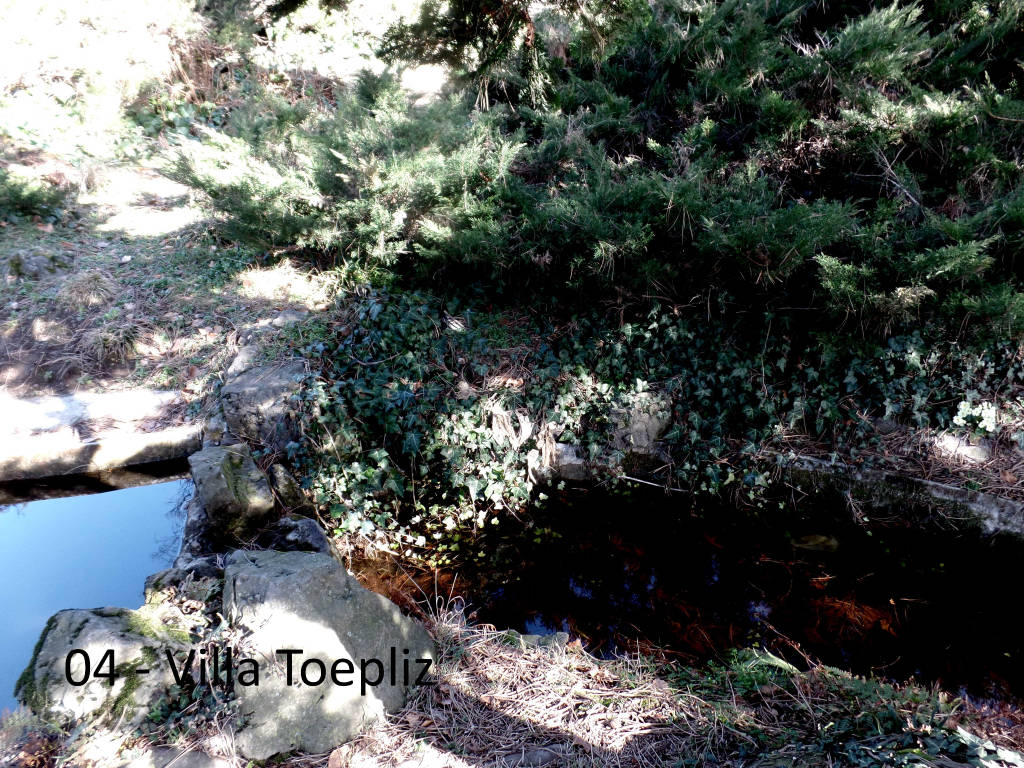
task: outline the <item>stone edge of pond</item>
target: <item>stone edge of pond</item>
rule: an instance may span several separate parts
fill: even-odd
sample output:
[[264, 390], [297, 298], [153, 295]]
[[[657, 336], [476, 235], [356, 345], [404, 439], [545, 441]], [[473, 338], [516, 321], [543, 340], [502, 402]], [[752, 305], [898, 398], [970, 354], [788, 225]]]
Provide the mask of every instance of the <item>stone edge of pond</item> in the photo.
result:
[[186, 405], [181, 393], [171, 391], [135, 390], [130, 392], [80, 393], [57, 397], [20, 398], [0, 397], [0, 411], [3, 415], [0, 437], [0, 482], [34, 480], [80, 473], [104, 471], [159, 461], [184, 458], [202, 447], [202, 425], [184, 420]]
[[858, 467], [808, 456], [798, 455], [786, 458], [780, 456], [781, 471], [792, 481], [809, 483], [814, 488], [834, 491], [844, 496], [850, 505], [872, 508], [900, 505], [907, 507], [923, 507], [954, 523], [960, 530], [979, 529], [986, 535], [1003, 534], [1024, 540], [1024, 504], [987, 493], [950, 485], [887, 470]]

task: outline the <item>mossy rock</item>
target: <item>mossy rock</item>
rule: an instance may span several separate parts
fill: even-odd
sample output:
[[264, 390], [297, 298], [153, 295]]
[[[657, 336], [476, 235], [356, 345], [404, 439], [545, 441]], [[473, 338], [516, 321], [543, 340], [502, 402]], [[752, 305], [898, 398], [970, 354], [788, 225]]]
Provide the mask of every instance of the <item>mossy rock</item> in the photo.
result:
[[244, 445], [208, 446], [188, 458], [199, 498], [210, 522], [211, 530], [207, 533], [214, 539], [241, 537], [257, 528], [274, 508], [274, 498], [266, 478], [253, 461], [248, 447]]
[[[163, 625], [155, 613], [144, 608], [137, 611], [120, 608], [100, 608], [91, 610], [67, 610], [57, 613], [48, 621], [29, 664], [19, 679], [15, 692], [20, 701], [41, 716], [68, 724], [90, 719], [120, 719], [129, 724], [139, 723], [175, 682], [165, 658], [166, 650], [176, 653], [188, 648], [191, 637], [185, 629]], [[75, 681], [85, 680], [83, 685], [72, 685], [67, 674]], [[113, 671], [114, 679], [96, 675]], [[108, 651], [113, 654], [108, 662], [105, 657]]]

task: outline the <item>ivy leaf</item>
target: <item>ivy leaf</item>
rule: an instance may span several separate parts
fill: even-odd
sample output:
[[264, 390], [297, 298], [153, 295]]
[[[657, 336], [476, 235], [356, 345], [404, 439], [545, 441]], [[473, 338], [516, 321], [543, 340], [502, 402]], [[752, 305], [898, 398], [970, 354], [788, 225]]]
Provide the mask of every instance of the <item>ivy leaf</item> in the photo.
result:
[[465, 484], [472, 500], [476, 501], [477, 497], [484, 485], [484, 481], [477, 477], [470, 477], [466, 479]]

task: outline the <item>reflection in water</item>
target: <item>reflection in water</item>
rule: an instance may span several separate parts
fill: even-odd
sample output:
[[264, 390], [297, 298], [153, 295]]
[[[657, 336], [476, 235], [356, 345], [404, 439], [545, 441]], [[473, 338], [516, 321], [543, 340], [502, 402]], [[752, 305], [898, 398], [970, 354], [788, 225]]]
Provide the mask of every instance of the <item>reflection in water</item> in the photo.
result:
[[167, 483], [166, 485], [175, 487], [177, 492], [171, 495], [170, 501], [165, 513], [167, 525], [166, 533], [157, 539], [157, 546], [151, 556], [154, 562], [161, 562], [172, 563], [180, 550], [187, 513], [187, 504], [194, 494], [194, 484], [189, 480], [180, 480], [175, 483]]
[[907, 517], [860, 524], [842, 507], [775, 511], [761, 516], [726, 507], [697, 510], [675, 497], [637, 492], [626, 498], [596, 491], [575, 491], [534, 510], [527, 522], [538, 535], [523, 536], [521, 522], [488, 532], [479, 549], [487, 554], [478, 565], [461, 565], [457, 572], [427, 573], [411, 588], [403, 571], [388, 572], [382, 563], [355, 563], [367, 585], [395, 599], [418, 598], [420, 591], [461, 594], [474, 620], [535, 634], [566, 630], [597, 655], [651, 647], [692, 663], [717, 656], [731, 648], [763, 645], [799, 664], [794, 644], [820, 661], [861, 673], [939, 682], [954, 692], [963, 686], [975, 696], [1024, 697], [1024, 637], [1013, 622], [1001, 618], [1014, 611], [1000, 585], [1017, 583], [1024, 544], [1009, 538], [958, 535]]
[[14, 706], [13, 688], [17, 678], [30, 659], [33, 648], [49, 616], [62, 609], [110, 606], [137, 607], [141, 602], [145, 576], [170, 566], [177, 553], [185, 520], [185, 504], [194, 490], [190, 480], [179, 480], [83, 496], [46, 499], [0, 507], [0, 578], [5, 586], [0, 590], [0, 615], [4, 620], [0, 635], [0, 710]]
[[189, 467], [186, 458], [151, 462], [143, 465], [76, 475], [58, 476], [40, 479], [8, 481], [0, 484], [0, 507], [38, 500], [78, 496], [189, 478]]

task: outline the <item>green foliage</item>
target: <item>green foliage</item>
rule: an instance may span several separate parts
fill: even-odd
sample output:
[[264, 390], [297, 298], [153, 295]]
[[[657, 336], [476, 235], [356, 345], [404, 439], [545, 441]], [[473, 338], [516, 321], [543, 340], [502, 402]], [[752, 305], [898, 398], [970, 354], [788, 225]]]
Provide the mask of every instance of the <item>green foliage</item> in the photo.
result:
[[35, 216], [51, 220], [58, 217], [67, 196], [66, 190], [39, 181], [10, 174], [6, 169], [0, 166], [0, 219], [12, 221]]
[[258, 128], [234, 113], [223, 129], [233, 140], [211, 137], [179, 165], [179, 177], [206, 192], [237, 233], [264, 245], [298, 244], [323, 250], [373, 280], [482, 281], [517, 295], [557, 294], [567, 287], [585, 295], [651, 291], [682, 300], [703, 289], [722, 290], [753, 304], [811, 306], [840, 323], [854, 313], [864, 333], [888, 333], [932, 321], [985, 335], [1019, 331], [1024, 321], [1014, 259], [1024, 232], [1024, 180], [1018, 158], [1024, 102], [1003, 46], [1018, 35], [1012, 3], [992, 7], [993, 28], [980, 23], [977, 6], [964, 3], [828, 7], [792, 0], [756, 4], [705, 0], [697, 3], [615, 4], [596, 14], [583, 9], [550, 10], [533, 19], [524, 3], [426, 5], [417, 22], [392, 29], [385, 46], [391, 56], [453, 65], [508, 101], [484, 112], [470, 107], [473, 93], [417, 108], [387, 76], [366, 75], [329, 115], [299, 115], [288, 104], [259, 108], [271, 123]]
[[206, 192], [214, 208], [225, 214], [231, 234], [264, 246], [297, 244], [335, 250], [338, 261], [354, 262], [384, 281], [400, 256], [477, 260], [495, 230], [500, 228], [493, 197], [504, 183], [519, 147], [514, 139], [498, 135], [490, 119], [456, 103], [443, 103], [411, 115], [406, 98], [393, 80], [366, 73], [355, 90], [340, 102], [335, 115], [304, 127], [302, 114], [285, 105], [263, 111], [259, 122], [234, 113], [227, 129], [241, 137], [210, 133], [203, 144], [189, 146], [180, 158], [174, 176]]
[[908, 84], [913, 73], [927, 58], [931, 52], [931, 40], [926, 30], [927, 24], [921, 20], [921, 10], [915, 3], [902, 7], [895, 3], [887, 7], [871, 9], [867, 14], [847, 24], [823, 52], [823, 58], [836, 76], [852, 83], [864, 78], [880, 86], [888, 84]]
[[[660, 0], [611, 4], [598, 13], [576, 5], [531, 16], [522, 2], [427, 4], [418, 22], [393, 29], [385, 46], [393, 57], [448, 63], [475, 86], [425, 105], [414, 104], [391, 75], [366, 73], [327, 110], [272, 97], [253, 99], [184, 147], [175, 176], [203, 191], [232, 234], [267, 248], [298, 246], [312, 250], [348, 280], [373, 285], [336, 320], [349, 334], [316, 342], [325, 376], [309, 394], [320, 443], [308, 448], [307, 471], [321, 500], [345, 526], [384, 534], [407, 548], [435, 538], [454, 551], [492, 521], [522, 508], [536, 491], [530, 456], [555, 439], [582, 446], [591, 465], [620, 476], [624, 463], [608, 446], [617, 415], [652, 389], [672, 401], [666, 460], [647, 479], [700, 492], [728, 491], [753, 504], [768, 481], [761, 450], [799, 432], [853, 455], [872, 432], [866, 418], [885, 415], [914, 425], [992, 430], [1004, 385], [1022, 376], [1013, 337], [1024, 328], [1017, 255], [1024, 244], [1024, 171], [1020, 159], [1024, 103], [1012, 50], [1020, 35], [1017, 3], [942, 2], [893, 4]], [[527, 372], [520, 387], [496, 387], [492, 376], [513, 366]]]
[[[539, 87], [541, 80], [538, 31], [530, 3], [525, 0], [456, 0], [449, 2], [427, 0], [420, 7], [418, 18], [411, 22], [400, 21], [389, 29], [380, 44], [380, 54], [385, 61], [443, 64], [459, 79], [480, 88], [486, 106], [487, 85], [492, 79], [501, 85], [504, 93], [508, 94], [508, 86], [527, 86], [527, 91]], [[570, 0], [559, 0], [544, 12], [558, 15], [578, 31], [585, 32], [588, 43], [602, 45], [605, 37], [621, 16], [639, 12], [644, 6], [634, 0], [611, 0], [599, 4]], [[538, 94], [534, 93], [533, 105], [537, 106]]]
[[443, 64], [474, 77], [483, 76], [499, 62], [508, 58], [518, 42], [520, 31], [533, 25], [528, 12], [529, 3], [522, 0], [499, 0], [495, 2], [484, 2], [480, 0], [457, 0], [443, 4], [437, 0], [426, 0], [421, 9], [419, 19], [409, 24], [400, 24], [391, 29], [382, 44], [382, 54], [387, 58]]
[[[897, 686], [874, 679], [857, 678], [839, 670], [819, 665], [804, 672], [769, 652], [750, 649], [731, 652], [723, 663], [712, 663], [701, 669], [684, 668], [668, 676], [672, 685], [690, 695], [696, 695], [716, 708], [719, 721], [729, 724], [742, 739], [737, 738], [733, 754], [749, 756], [761, 764], [777, 764], [872, 766], [916, 766], [955, 761], [959, 764], [975, 764], [986, 756], [986, 746], [965, 731], [946, 729], [956, 704], [940, 693], [912, 686]], [[688, 764], [701, 765], [699, 757]]]
[[147, 136], [154, 137], [168, 129], [187, 136], [197, 122], [212, 126], [219, 126], [225, 121], [226, 109], [206, 100], [195, 105], [182, 95], [173, 94], [158, 90], [144, 98], [140, 98], [125, 111], [142, 129]]
[[230, 236], [266, 247], [297, 244], [315, 244], [322, 202], [309, 183], [308, 175], [279, 162], [274, 155], [258, 156], [246, 142], [221, 134], [210, 134], [210, 142], [192, 147], [192, 154], [181, 158], [171, 176], [209, 191], [212, 207], [229, 215], [225, 229]]
[[832, 441], [836, 448], [853, 453], [874, 433], [864, 414], [896, 419], [922, 427], [995, 429], [1001, 387], [1024, 382], [1024, 369], [1013, 343], [976, 355], [918, 334], [890, 338], [885, 345], [852, 345], [845, 339], [804, 333], [799, 324], [777, 316], [738, 315], [735, 305], [722, 304], [711, 317], [693, 319], [671, 307], [657, 306], [620, 324], [594, 311], [578, 315], [563, 326], [507, 312], [494, 313], [478, 302], [442, 301], [425, 293], [371, 293], [351, 302], [327, 324], [336, 330], [303, 351], [322, 362], [323, 376], [307, 391], [310, 441], [300, 459], [318, 501], [347, 529], [377, 534], [394, 546], [413, 550], [431, 543], [432, 556], [463, 558], [486, 526], [525, 509], [536, 493], [540, 459], [553, 440], [580, 446], [590, 467], [611, 482], [624, 481], [633, 460], [615, 448], [612, 436], [622, 417], [655, 394], [666, 399], [672, 426], [663, 438], [666, 459], [637, 469], [645, 478], [700, 494], [729, 493], [743, 503], [762, 506], [771, 468], [762, 451], [765, 446], [786, 449], [786, 436], [795, 431]]

